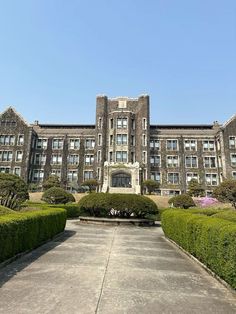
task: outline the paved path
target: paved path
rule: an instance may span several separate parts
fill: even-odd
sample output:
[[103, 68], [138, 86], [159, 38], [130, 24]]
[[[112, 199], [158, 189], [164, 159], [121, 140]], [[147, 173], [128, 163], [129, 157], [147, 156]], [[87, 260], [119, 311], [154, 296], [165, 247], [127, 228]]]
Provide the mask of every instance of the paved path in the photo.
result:
[[50, 242], [4, 268], [0, 272], [0, 313], [6, 314], [49, 313], [83, 314], [90, 313], [111, 314], [121, 313], [136, 314], [147, 313], [192, 313], [222, 313], [227, 314], [236, 312], [236, 299], [231, 293], [203, 270], [199, 266], [164, 239], [161, 228], [144, 228], [119, 226], [83, 225], [69, 220], [66, 233], [55, 241]]

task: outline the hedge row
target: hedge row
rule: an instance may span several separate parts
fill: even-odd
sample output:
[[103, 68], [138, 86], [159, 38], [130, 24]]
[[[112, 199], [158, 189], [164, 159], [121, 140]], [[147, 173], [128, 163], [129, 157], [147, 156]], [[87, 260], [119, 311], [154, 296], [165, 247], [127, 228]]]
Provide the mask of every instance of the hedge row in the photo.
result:
[[165, 235], [177, 243], [191, 254], [197, 258], [227, 282], [236, 290], [236, 223], [224, 219], [216, 218], [212, 216], [200, 215], [190, 213], [183, 210], [167, 210], [162, 215], [162, 227]]
[[42, 210], [31, 212], [19, 213], [0, 216], [0, 262], [12, 257], [19, 253], [32, 249], [38, 246], [44, 242], [50, 239], [57, 234], [63, 231], [65, 226], [66, 220], [66, 213], [64, 209], [50, 209], [46, 210]]
[[133, 194], [123, 194], [101, 193], [92, 193], [82, 198], [79, 202], [79, 209], [80, 213], [91, 216], [102, 217], [121, 217], [123, 218], [128, 217], [139, 218], [143, 218], [149, 215], [157, 215], [158, 211], [157, 207], [154, 201], [144, 196]]

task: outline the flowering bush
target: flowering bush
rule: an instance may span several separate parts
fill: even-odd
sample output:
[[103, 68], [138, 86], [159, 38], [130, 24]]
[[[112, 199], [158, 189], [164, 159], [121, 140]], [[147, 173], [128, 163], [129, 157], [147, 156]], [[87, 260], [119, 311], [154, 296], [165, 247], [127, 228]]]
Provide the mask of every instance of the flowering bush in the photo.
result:
[[201, 198], [197, 200], [196, 201], [198, 206], [203, 207], [209, 207], [219, 203], [217, 200], [217, 199], [210, 197], [206, 196], [206, 197]]

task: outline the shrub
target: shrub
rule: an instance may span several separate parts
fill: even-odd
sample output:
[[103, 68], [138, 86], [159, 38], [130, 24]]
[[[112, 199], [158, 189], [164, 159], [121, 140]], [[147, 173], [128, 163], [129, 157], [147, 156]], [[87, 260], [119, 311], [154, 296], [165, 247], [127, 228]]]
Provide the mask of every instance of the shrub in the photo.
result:
[[219, 212], [214, 214], [213, 217], [231, 221], [231, 222], [235, 222], [236, 224], [236, 211], [230, 210], [221, 210], [223, 211], [219, 211]]
[[28, 189], [27, 185], [24, 181], [24, 180], [17, 176], [12, 174], [2, 173], [0, 173], [0, 205], [7, 207], [11, 209], [16, 209], [20, 207], [21, 203], [28, 199], [29, 199]]
[[86, 187], [88, 188], [90, 193], [93, 191], [95, 191], [98, 185], [99, 185], [96, 179], [91, 179], [84, 181], [81, 185], [82, 187]]
[[44, 192], [42, 196], [42, 200], [50, 204], [65, 204], [71, 202], [75, 202], [75, 200], [74, 196], [70, 193], [61, 188], [57, 187], [52, 187]]
[[148, 190], [148, 194], [151, 195], [152, 191], [153, 192], [160, 187], [160, 184], [154, 180], [150, 179], [143, 181], [142, 185], [144, 185], [142, 186]]
[[166, 236], [173, 240], [197, 258], [212, 270], [219, 276], [229, 283], [236, 290], [236, 275], [235, 271], [236, 267], [236, 224], [232, 222], [212, 216], [193, 214], [189, 211], [179, 210], [170, 210], [165, 211], [162, 215], [162, 224], [163, 230]]
[[[61, 208], [65, 209], [67, 214], [67, 218], [74, 218], [79, 217], [81, 213], [79, 207], [79, 205], [77, 204], [61, 204], [60, 207]], [[56, 205], [50, 206], [52, 208], [57, 208]]]
[[213, 196], [221, 202], [226, 203], [231, 203], [234, 208], [236, 209], [236, 180], [224, 180], [219, 186], [215, 188], [213, 192]]
[[199, 180], [193, 179], [191, 179], [188, 185], [188, 195], [196, 197], [201, 196], [203, 196], [205, 192], [204, 188], [202, 186], [198, 181]]
[[133, 194], [123, 194], [97, 193], [93, 193], [95, 194], [90, 194], [82, 198], [79, 202], [79, 210], [86, 215], [101, 217], [120, 217], [124, 218], [126, 217], [143, 218], [148, 215], [154, 215], [158, 213], [157, 205], [150, 199], [144, 196]]
[[16, 255], [16, 254], [30, 250], [38, 246], [44, 242], [50, 239], [57, 234], [63, 231], [65, 226], [66, 220], [66, 214], [65, 210], [61, 209], [48, 209], [47, 211], [43, 210], [36, 211], [32, 212], [18, 213], [0, 216], [0, 262], [1, 262]]
[[178, 195], [171, 198], [168, 202], [169, 204], [173, 204], [174, 207], [178, 208], [182, 208], [186, 209], [190, 207], [194, 207], [195, 205], [194, 201], [193, 200], [190, 195], [185, 194], [181, 194], [183, 195]]
[[8, 208], [1, 206], [0, 207], [0, 216], [3, 215], [14, 213], [16, 212]]
[[43, 182], [43, 189], [46, 190], [47, 190], [53, 187], [60, 187], [60, 184], [59, 177], [55, 175], [50, 175], [47, 180]]

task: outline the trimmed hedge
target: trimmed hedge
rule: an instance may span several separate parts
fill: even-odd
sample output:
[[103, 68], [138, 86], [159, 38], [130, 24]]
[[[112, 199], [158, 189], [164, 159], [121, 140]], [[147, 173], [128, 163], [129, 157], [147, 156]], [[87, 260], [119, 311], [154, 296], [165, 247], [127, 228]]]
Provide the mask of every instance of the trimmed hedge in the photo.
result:
[[59, 187], [51, 187], [44, 192], [42, 196], [42, 200], [49, 204], [65, 204], [71, 202], [75, 202], [75, 200], [74, 196], [70, 193]]
[[65, 227], [66, 219], [66, 213], [64, 209], [49, 209], [46, 211], [42, 210], [31, 212], [19, 213], [0, 216], [0, 262], [12, 257], [19, 253], [36, 248], [44, 242], [52, 238], [57, 234], [63, 231]]
[[125, 218], [129, 217], [138, 218], [143, 218], [149, 215], [155, 215], [159, 212], [157, 206], [154, 201], [144, 196], [133, 194], [123, 194], [101, 193], [92, 193], [82, 198], [79, 202], [79, 211], [85, 215], [93, 216], [98, 217], [118, 217]]
[[171, 204], [176, 208], [181, 208], [188, 209], [190, 207], [194, 207], [196, 206], [191, 196], [190, 196], [186, 194], [182, 194], [173, 197], [169, 199], [168, 203]]
[[0, 216], [8, 214], [14, 213], [16, 212], [10, 209], [0, 205]]
[[197, 214], [193, 214], [188, 211], [182, 210], [170, 210], [165, 211], [162, 215], [162, 227], [165, 235], [177, 243], [187, 251], [197, 258], [219, 276], [231, 285], [236, 290], [236, 224], [233, 222], [211, 216]]

